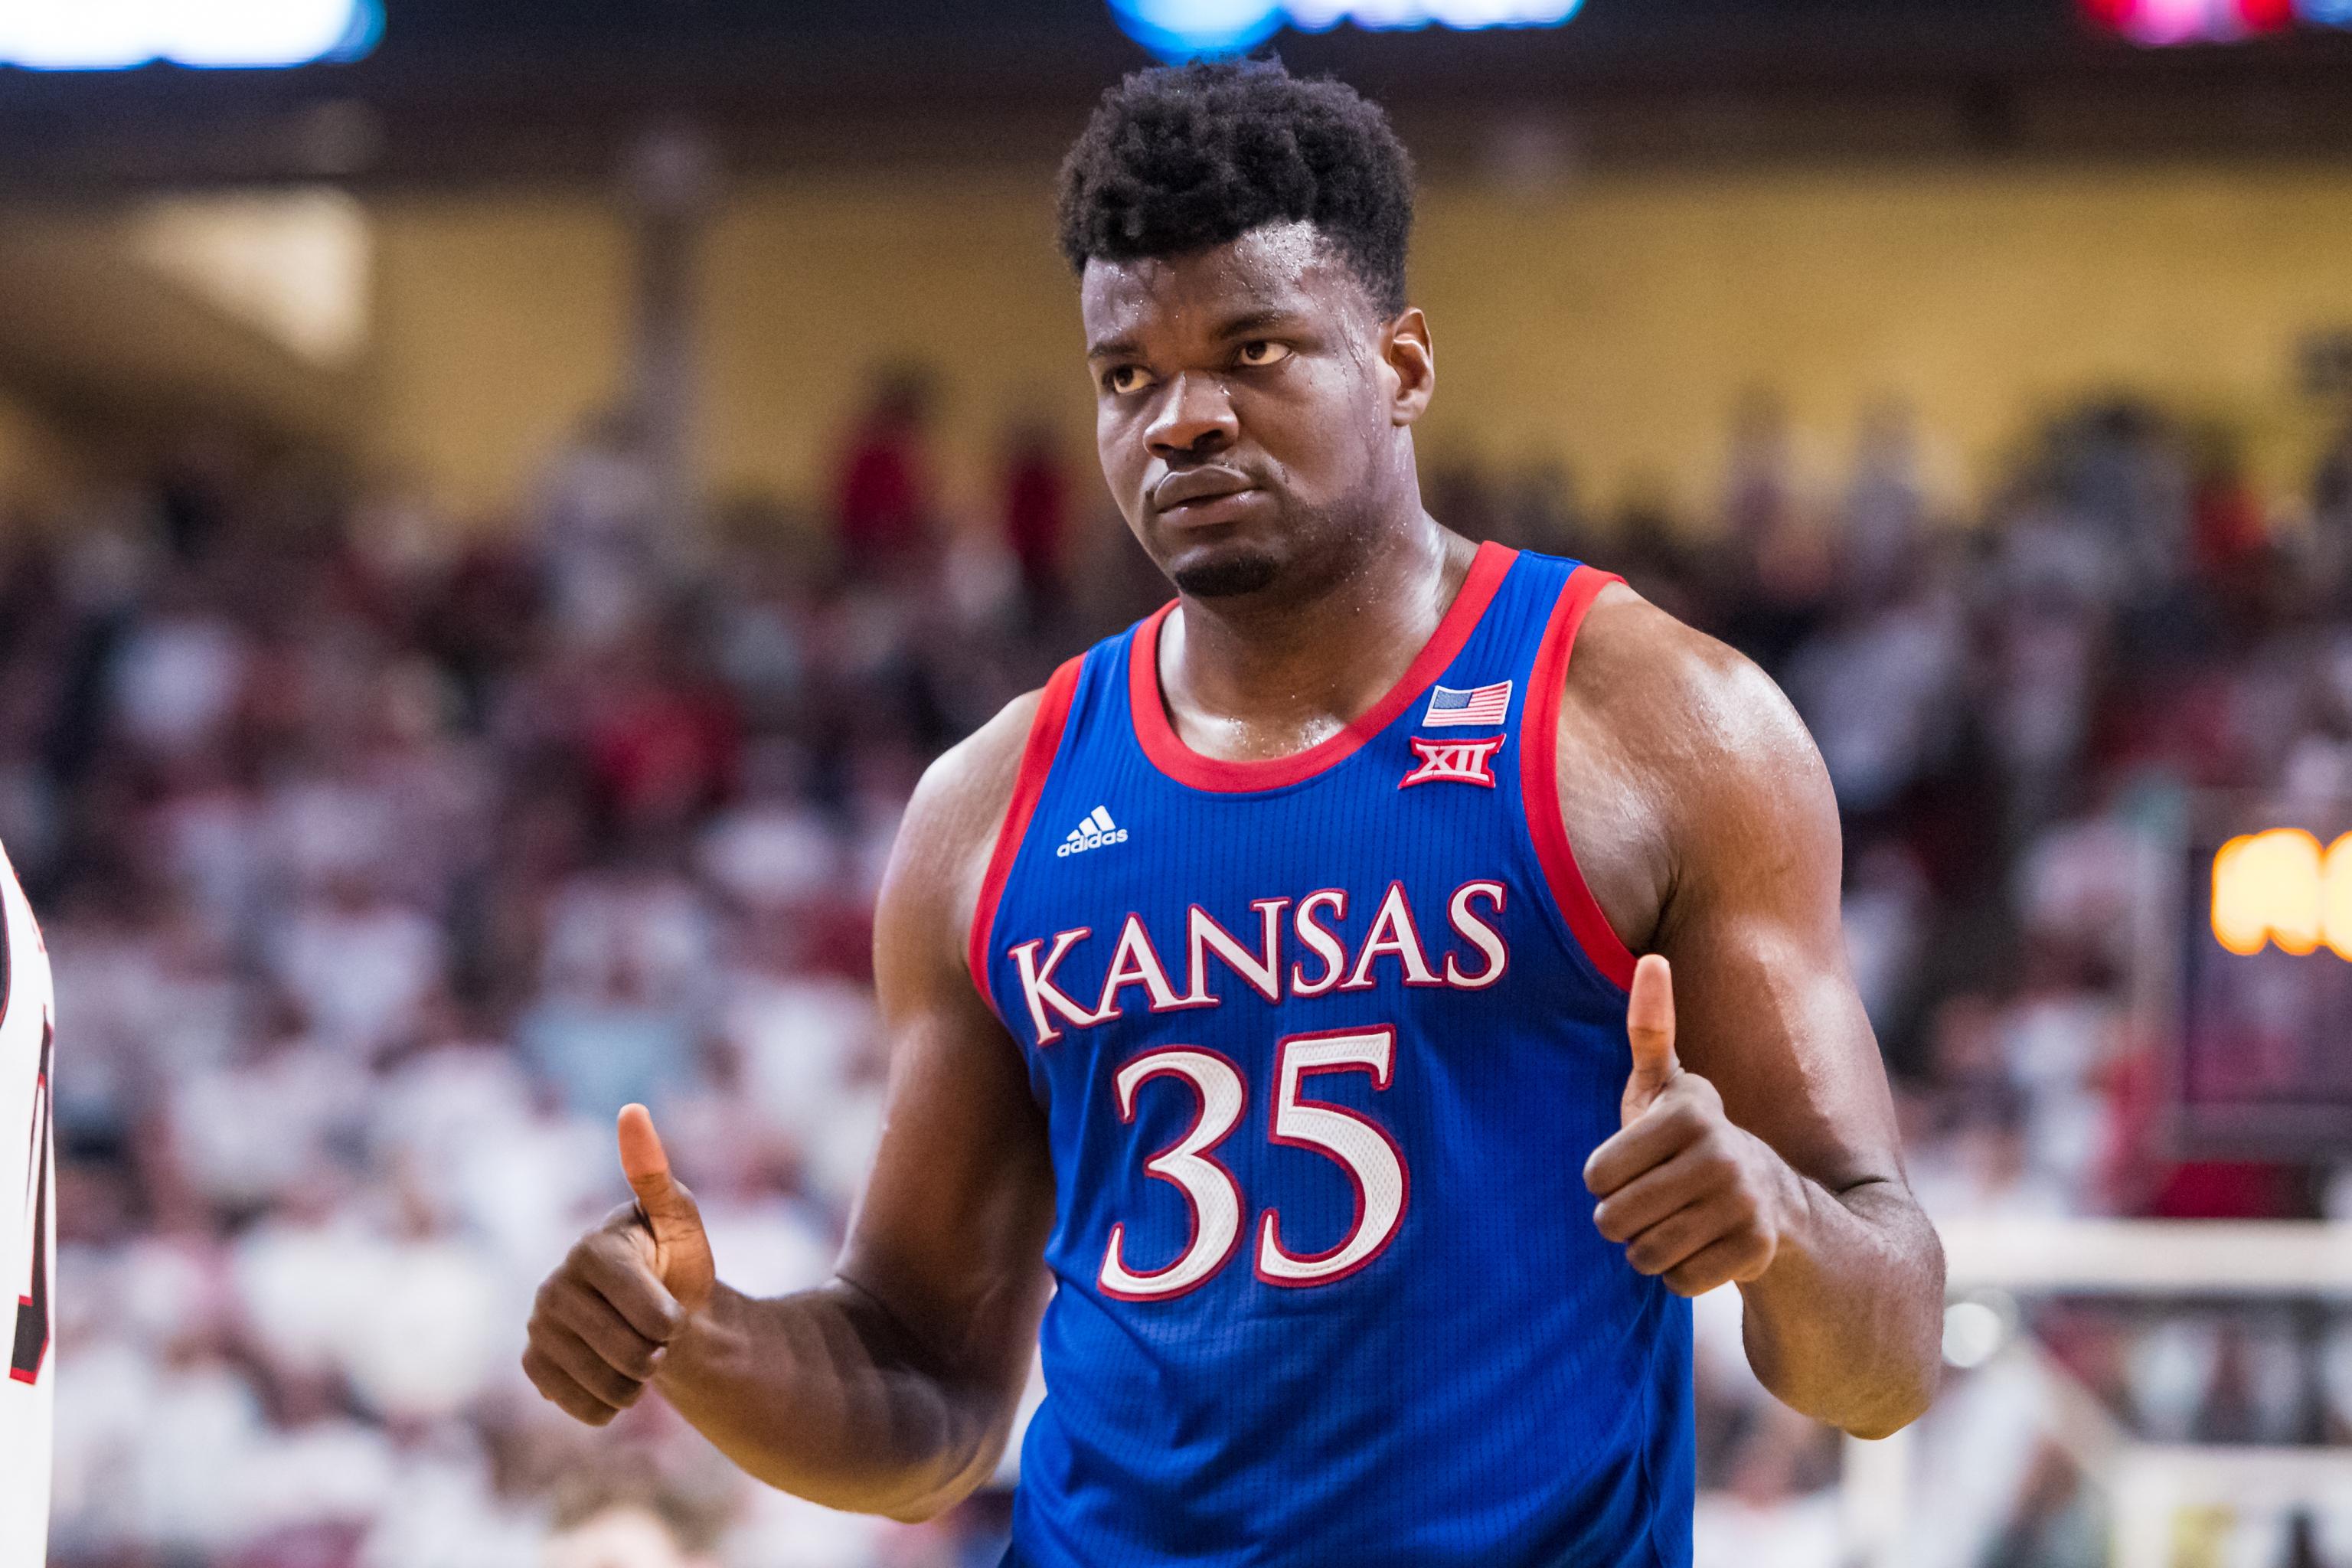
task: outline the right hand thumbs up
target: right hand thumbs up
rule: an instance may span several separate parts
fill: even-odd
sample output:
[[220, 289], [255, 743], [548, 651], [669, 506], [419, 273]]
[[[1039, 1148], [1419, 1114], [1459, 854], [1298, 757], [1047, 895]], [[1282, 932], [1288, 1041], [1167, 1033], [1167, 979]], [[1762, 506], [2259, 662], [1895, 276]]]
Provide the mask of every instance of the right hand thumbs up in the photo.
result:
[[636, 1197], [636, 1209], [652, 1244], [649, 1260], [656, 1274], [683, 1310], [690, 1312], [705, 1302], [715, 1285], [715, 1264], [696, 1202], [688, 1190], [675, 1180], [647, 1108], [632, 1102], [618, 1114], [617, 1135], [622, 1170]]
[[543, 1395], [582, 1421], [601, 1427], [637, 1400], [689, 1315], [709, 1301], [717, 1282], [709, 1244], [692, 1194], [675, 1180], [647, 1110], [634, 1103], [621, 1111], [617, 1131], [622, 1167], [635, 1195], [580, 1240], [539, 1290], [530, 1321], [523, 1369]]

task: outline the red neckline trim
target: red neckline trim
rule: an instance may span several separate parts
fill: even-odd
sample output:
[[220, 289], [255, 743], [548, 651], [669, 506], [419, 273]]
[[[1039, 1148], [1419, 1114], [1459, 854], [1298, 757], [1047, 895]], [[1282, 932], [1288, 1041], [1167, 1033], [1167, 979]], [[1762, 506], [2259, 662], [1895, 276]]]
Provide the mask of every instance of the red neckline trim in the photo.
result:
[[1517, 551], [1488, 541], [1481, 544], [1462, 585], [1434, 632], [1397, 683], [1376, 703], [1342, 730], [1305, 750], [1277, 758], [1241, 762], [1203, 756], [1186, 745], [1169, 721], [1159, 682], [1158, 650], [1161, 627], [1179, 602], [1171, 600], [1140, 624], [1130, 642], [1129, 692], [1131, 724], [1147, 758], [1165, 775], [1190, 787], [1218, 792], [1264, 791], [1297, 784], [1339, 763], [1393, 722], [1454, 661], [1475, 627], [1516, 558]]

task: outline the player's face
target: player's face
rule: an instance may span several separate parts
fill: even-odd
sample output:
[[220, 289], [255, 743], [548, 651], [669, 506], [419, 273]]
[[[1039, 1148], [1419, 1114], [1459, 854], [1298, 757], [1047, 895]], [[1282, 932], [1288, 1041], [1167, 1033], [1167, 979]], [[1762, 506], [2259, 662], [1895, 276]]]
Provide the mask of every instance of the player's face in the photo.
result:
[[1385, 320], [1350, 269], [1309, 224], [1269, 224], [1224, 245], [1180, 257], [1124, 262], [1089, 261], [1082, 283], [1082, 310], [1097, 398], [1098, 456], [1110, 489], [1142, 546], [1186, 594], [1208, 598], [1255, 593], [1299, 574], [1343, 568], [1395, 485], [1411, 483], [1411, 448], [1398, 437], [1427, 399], [1425, 336], [1402, 381], [1392, 358], [1398, 329], [1422, 334], [1418, 311]]

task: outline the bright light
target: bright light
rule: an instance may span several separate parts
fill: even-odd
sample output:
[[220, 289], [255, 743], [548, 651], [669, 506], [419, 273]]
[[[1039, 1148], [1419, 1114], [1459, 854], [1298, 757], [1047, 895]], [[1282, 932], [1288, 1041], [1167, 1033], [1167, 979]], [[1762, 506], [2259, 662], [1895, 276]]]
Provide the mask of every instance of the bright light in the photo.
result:
[[1237, 52], [1253, 47], [1286, 24], [1306, 31], [1322, 31], [1347, 20], [1370, 30], [1414, 29], [1435, 24], [1457, 29], [1559, 26], [1577, 15], [1584, 0], [1109, 0], [1115, 16], [1129, 35], [1163, 58], [1173, 59]]
[[1122, 28], [1154, 53], [1171, 59], [1245, 50], [1268, 37], [1283, 25], [1286, 14], [1277, 0], [1109, 0]]
[[2161, 46], [2226, 36], [2236, 17], [2228, 5], [2216, 5], [2210, 0], [2144, 0], [2127, 28], [2140, 41]]
[[1965, 1370], [1983, 1365], [2000, 1350], [2007, 1335], [2007, 1325], [2000, 1310], [1982, 1300], [1967, 1300], [1949, 1304], [1945, 1314], [1941, 1346], [1944, 1360], [1952, 1366]]
[[2310, 20], [2314, 5], [2347, 10], [2346, 0], [2082, 0], [2084, 9], [2094, 20], [2139, 44], [2153, 47], [2234, 41], [2268, 33], [2291, 25], [2299, 12]]
[[2301, 829], [2275, 829], [2232, 838], [2217, 852], [2213, 867], [2211, 925], [2216, 940], [2229, 952], [2249, 956], [2273, 943], [2291, 955], [2314, 952], [2323, 942], [2339, 956], [2352, 961], [2352, 834], [2347, 834], [2324, 851], [2315, 837]]
[[0, 64], [47, 70], [104, 70], [133, 68], [160, 60], [194, 68], [276, 68], [363, 55], [373, 47], [382, 27], [378, 0], [0, 0]]

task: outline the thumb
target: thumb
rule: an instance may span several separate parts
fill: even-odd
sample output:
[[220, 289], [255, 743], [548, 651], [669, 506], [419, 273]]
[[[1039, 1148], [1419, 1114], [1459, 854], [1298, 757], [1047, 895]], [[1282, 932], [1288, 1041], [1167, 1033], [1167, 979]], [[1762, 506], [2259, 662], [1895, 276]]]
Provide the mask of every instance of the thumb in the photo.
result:
[[1622, 1120], [1627, 1124], [1638, 1117], [1681, 1072], [1675, 1048], [1675, 1023], [1670, 964], [1662, 955], [1649, 954], [1639, 959], [1629, 998], [1627, 1022], [1632, 1061], [1631, 1072], [1622, 1102]]
[[646, 1107], [632, 1102], [621, 1110], [616, 1128], [622, 1169], [657, 1240], [684, 1226], [699, 1227], [698, 1212], [692, 1197], [673, 1178], [665, 1151]]

